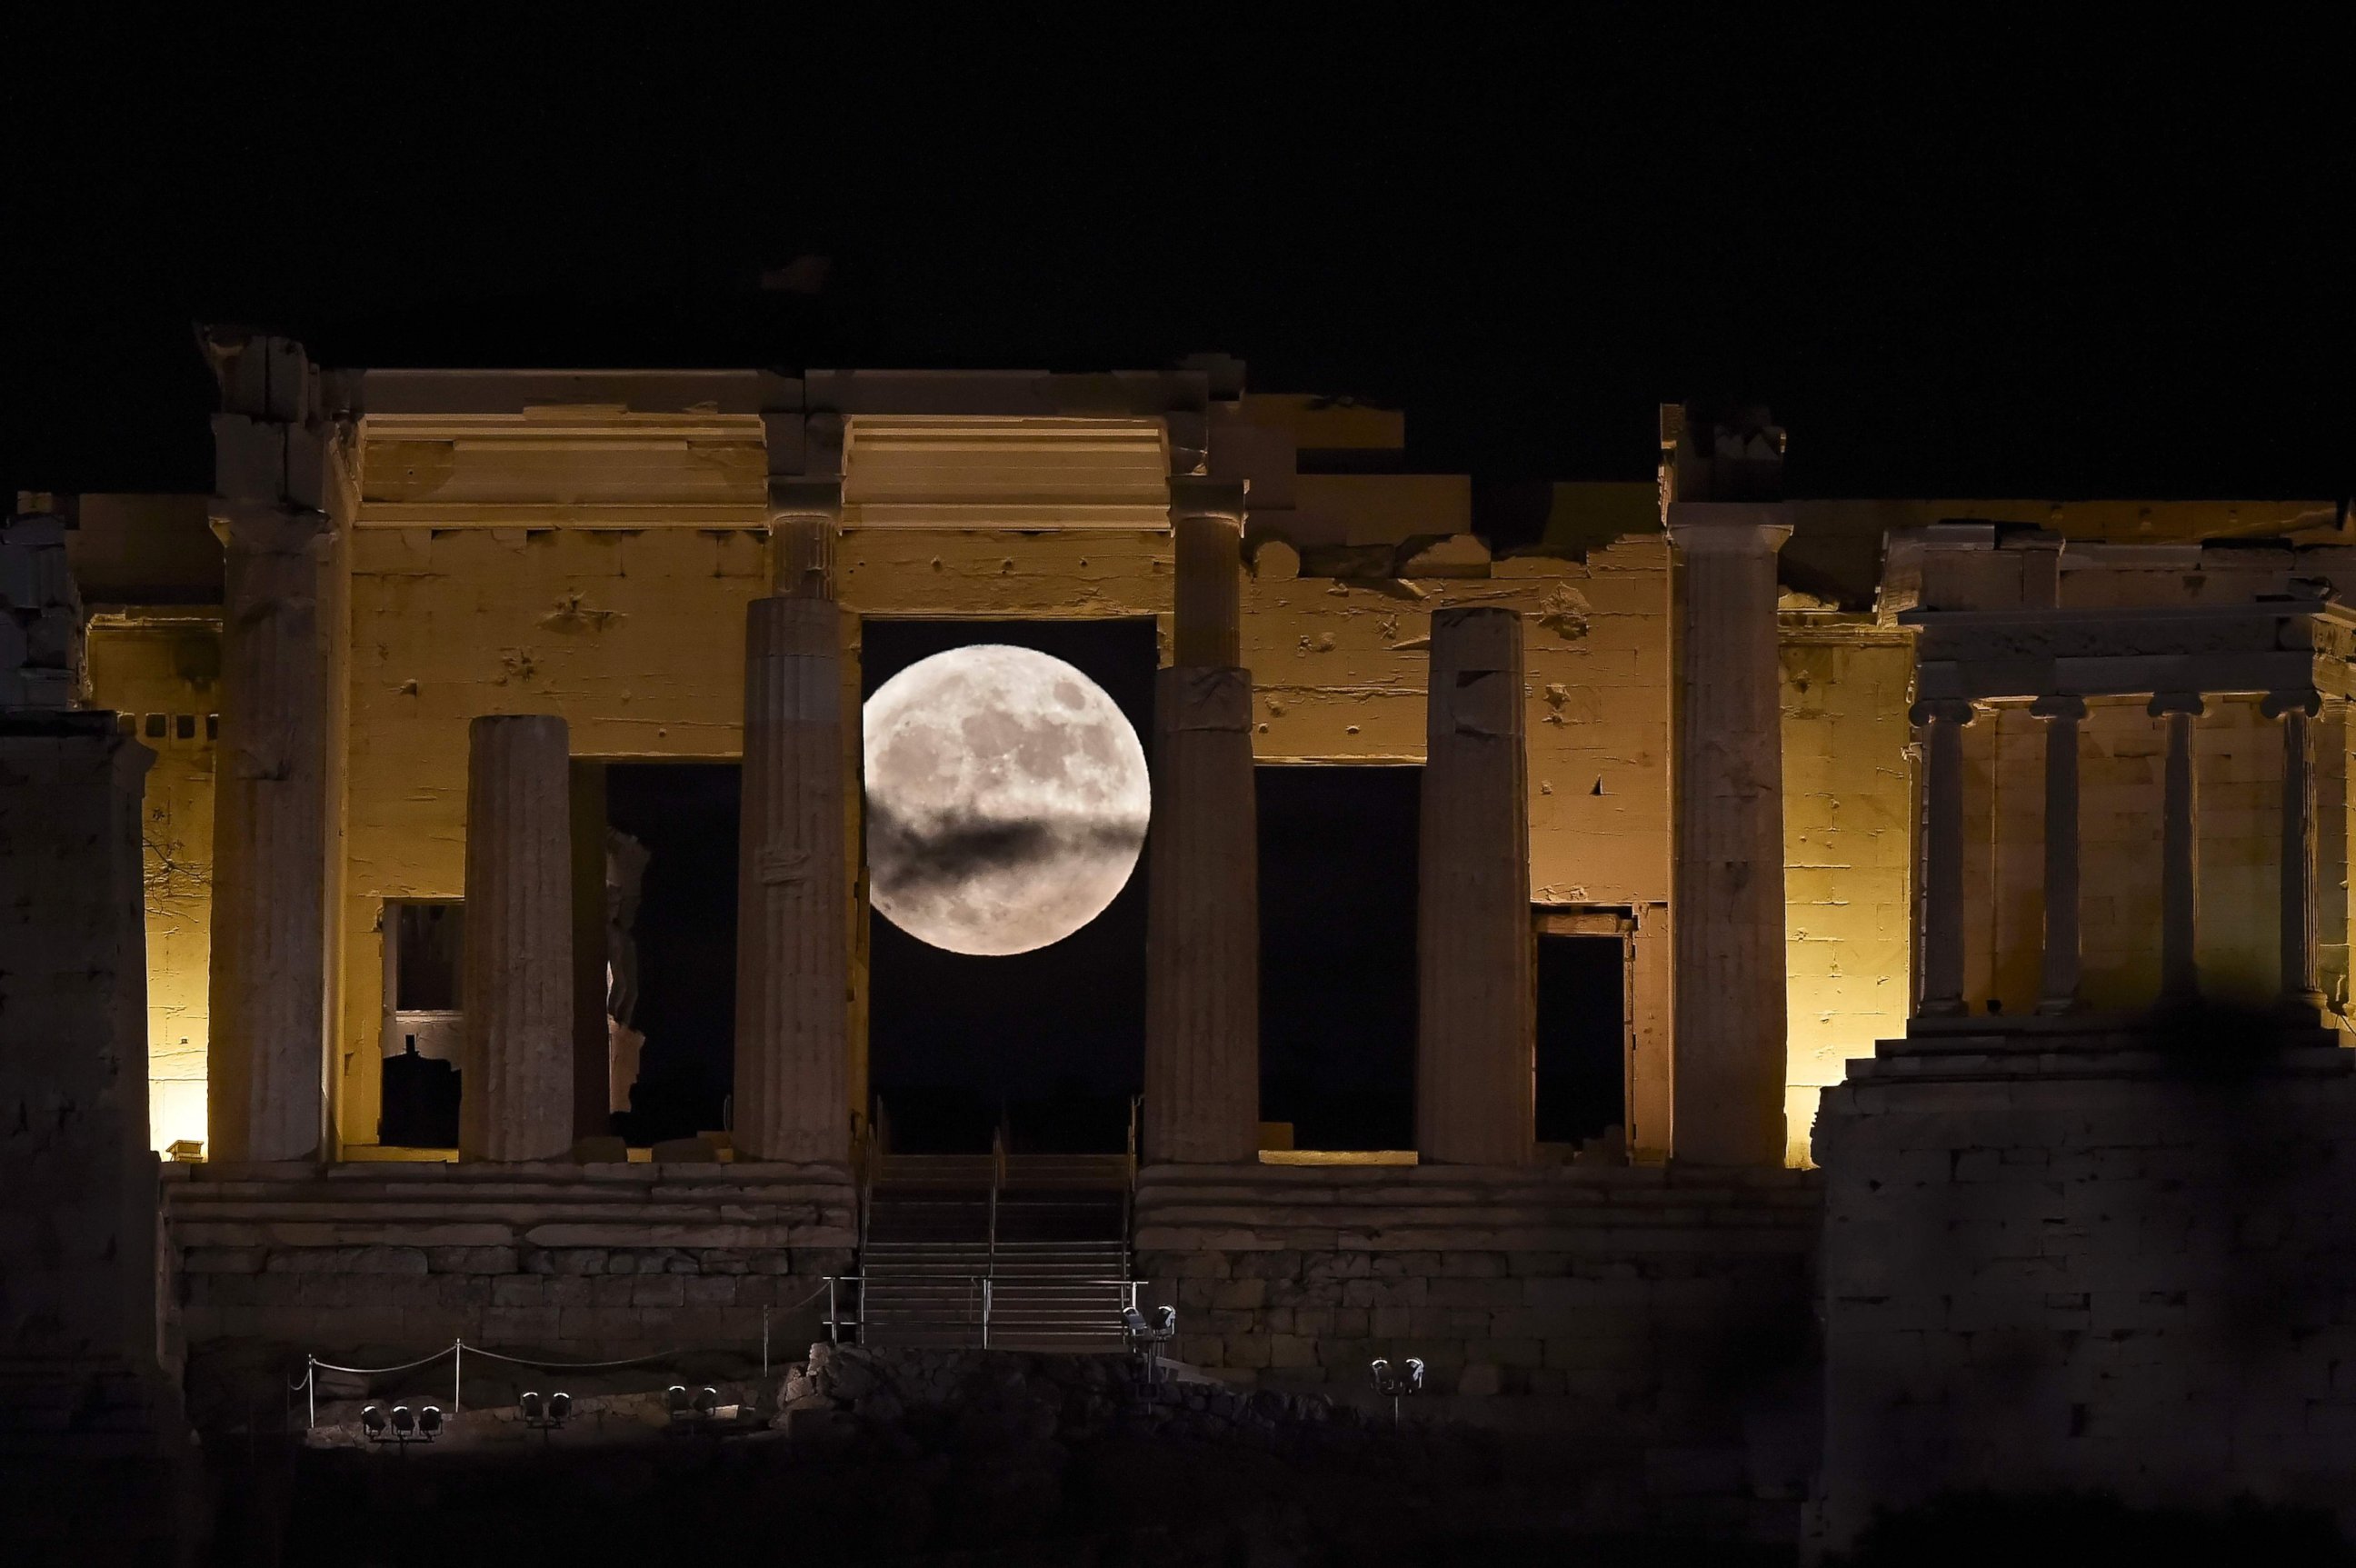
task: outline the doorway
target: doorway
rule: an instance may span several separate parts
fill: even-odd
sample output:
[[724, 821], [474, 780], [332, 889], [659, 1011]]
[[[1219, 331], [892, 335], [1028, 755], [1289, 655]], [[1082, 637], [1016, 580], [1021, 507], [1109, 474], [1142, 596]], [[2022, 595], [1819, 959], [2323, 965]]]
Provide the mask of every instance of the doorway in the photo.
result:
[[[870, 1079], [879, 1129], [894, 1153], [986, 1153], [1001, 1129], [1012, 1153], [1116, 1153], [1126, 1147], [1131, 1100], [1141, 1090], [1145, 1010], [1146, 862], [1141, 855], [1125, 887], [1096, 918], [1059, 941], [1012, 956], [976, 956], [933, 947], [872, 912], [868, 921]], [[870, 620], [862, 628], [862, 700], [914, 662], [956, 648], [993, 642], [1031, 649], [1069, 662], [1102, 688], [1150, 749], [1157, 644], [1151, 618], [1082, 621]]]
[[1540, 1144], [1558, 1146], [1582, 1159], [1612, 1164], [1624, 1157], [1628, 1061], [1632, 1040], [1629, 1008], [1632, 922], [1618, 911], [1540, 911], [1537, 937], [1536, 1137]]
[[1269, 765], [1255, 769], [1259, 862], [1261, 1101], [1264, 1143], [1328, 1152], [1413, 1149], [1420, 767], [1391, 765]]

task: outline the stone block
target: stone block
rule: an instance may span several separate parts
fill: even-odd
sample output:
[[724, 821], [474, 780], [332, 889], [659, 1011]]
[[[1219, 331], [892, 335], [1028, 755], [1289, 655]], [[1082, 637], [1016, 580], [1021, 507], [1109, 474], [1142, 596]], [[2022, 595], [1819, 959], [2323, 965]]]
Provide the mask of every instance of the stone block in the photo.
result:
[[630, 1297], [631, 1305], [641, 1307], [677, 1308], [685, 1305], [684, 1281], [680, 1276], [669, 1274], [656, 1275], [642, 1274], [634, 1279]]
[[1216, 1283], [1207, 1305], [1225, 1309], [1252, 1309], [1263, 1306], [1268, 1299], [1268, 1280], [1264, 1277], [1245, 1277]]
[[495, 1277], [491, 1280], [491, 1300], [494, 1307], [534, 1307], [541, 1305], [544, 1300], [542, 1282], [539, 1277], [527, 1274], [513, 1274]]
[[736, 1303], [736, 1281], [728, 1275], [692, 1277], [683, 1282], [683, 1300], [688, 1306], [726, 1306]]

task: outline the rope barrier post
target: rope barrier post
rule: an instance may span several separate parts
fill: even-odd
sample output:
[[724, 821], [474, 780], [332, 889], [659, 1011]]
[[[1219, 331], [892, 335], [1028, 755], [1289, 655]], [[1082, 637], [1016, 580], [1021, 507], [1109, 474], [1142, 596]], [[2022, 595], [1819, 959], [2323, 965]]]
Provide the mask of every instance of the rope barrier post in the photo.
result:
[[307, 1408], [306, 1420], [306, 1431], [316, 1427], [316, 1357], [306, 1353], [306, 1364], [305, 1381]]
[[455, 1415], [462, 1408], [461, 1397], [463, 1374], [463, 1357], [464, 1346], [462, 1337], [454, 1339], [454, 1386], [452, 1413]]
[[762, 1373], [765, 1380], [769, 1374], [769, 1356], [770, 1336], [769, 1327], [770, 1309], [766, 1304], [762, 1309], [762, 1355], [761, 1359]]

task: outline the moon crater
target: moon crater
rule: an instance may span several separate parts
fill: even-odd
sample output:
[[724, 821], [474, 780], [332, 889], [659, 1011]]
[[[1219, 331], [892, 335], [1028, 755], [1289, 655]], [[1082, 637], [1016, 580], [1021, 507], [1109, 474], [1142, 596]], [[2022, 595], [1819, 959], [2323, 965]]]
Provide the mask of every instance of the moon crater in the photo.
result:
[[1147, 764], [1136, 733], [1107, 693], [1076, 667], [1041, 652], [1006, 645], [980, 644], [944, 651], [911, 665], [880, 686], [862, 709], [871, 905], [896, 927], [932, 945], [960, 953], [1003, 956], [1050, 945], [1089, 923], [1111, 903], [1132, 875], [1151, 812]]

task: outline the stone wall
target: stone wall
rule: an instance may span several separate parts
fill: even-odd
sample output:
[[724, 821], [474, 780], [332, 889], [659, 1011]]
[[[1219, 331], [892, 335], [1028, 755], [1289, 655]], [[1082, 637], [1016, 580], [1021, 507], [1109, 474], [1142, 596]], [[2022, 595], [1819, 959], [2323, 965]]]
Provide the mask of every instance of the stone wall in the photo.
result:
[[2319, 1030], [2284, 1037], [2260, 1019], [2213, 1016], [2141, 1036], [2036, 1031], [1890, 1041], [1826, 1096], [1815, 1147], [1826, 1172], [1822, 1275], [1826, 1433], [1819, 1520], [1828, 1545], [1852, 1542], [1878, 1509], [1901, 1508], [1942, 1491], [2097, 1491], [2137, 1506], [2215, 1506], [2237, 1497], [2337, 1509], [2343, 1528], [2356, 1523], [2345, 1480], [2356, 1451], [2356, 1058]]
[[1371, 1359], [1420, 1358], [1429, 1368], [1426, 1403], [1460, 1419], [1613, 1434], [1644, 1444], [1741, 1446], [1747, 1413], [1768, 1410], [1803, 1383], [1811, 1341], [1807, 1294], [1819, 1197], [1809, 1173], [1775, 1170], [1698, 1174], [1654, 1166], [1489, 1170], [1483, 1167], [1257, 1166], [1149, 1167], [1141, 1177], [1137, 1213], [1138, 1267], [1150, 1300], [1179, 1307], [1178, 1357], [1237, 1382], [1366, 1399]]
[[765, 1310], [773, 1344], [797, 1349], [823, 1336], [824, 1276], [849, 1272], [855, 1232], [853, 1189], [826, 1167], [713, 1165], [509, 1165], [385, 1164], [263, 1170], [209, 1165], [171, 1168], [164, 1205], [180, 1269], [181, 1316], [193, 1363], [263, 1350], [369, 1365], [408, 1359], [461, 1337], [491, 1349], [597, 1360], [684, 1348], [759, 1353]]

